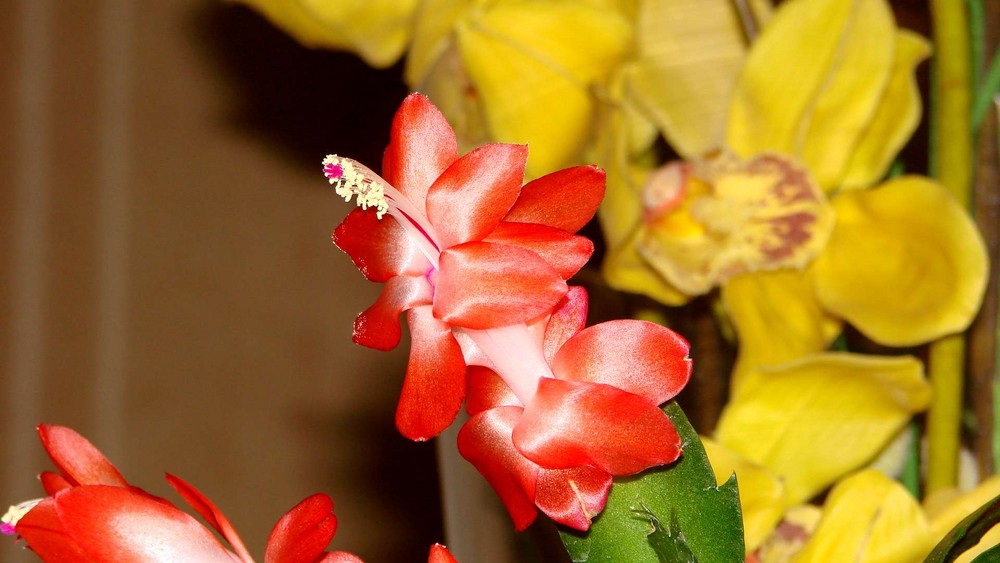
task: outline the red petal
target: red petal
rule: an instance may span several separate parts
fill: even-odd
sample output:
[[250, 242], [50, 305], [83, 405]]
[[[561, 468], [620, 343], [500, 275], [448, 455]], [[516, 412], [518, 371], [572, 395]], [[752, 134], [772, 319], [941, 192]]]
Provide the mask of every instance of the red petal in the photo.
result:
[[272, 530], [267, 543], [265, 563], [312, 563], [322, 556], [324, 551], [334, 536], [337, 526], [337, 520], [333, 513], [333, 501], [327, 494], [315, 494], [300, 502], [281, 518]]
[[427, 193], [427, 215], [444, 248], [465, 242], [482, 239], [496, 227], [517, 199], [522, 184], [527, 154], [527, 146], [495, 143], [477, 148], [453, 163], [437, 180]]
[[520, 196], [506, 217], [507, 221], [544, 224], [574, 233], [587, 224], [596, 212], [604, 196], [606, 177], [605, 171], [595, 166], [576, 166], [551, 173], [526, 184], [522, 189]]
[[349, 255], [354, 263], [368, 280], [376, 282], [384, 282], [394, 276], [404, 274], [421, 274], [431, 269], [431, 265], [407, 235], [397, 221], [387, 216], [380, 220], [373, 209], [363, 210], [359, 208], [349, 213], [333, 233], [332, 240], [335, 245]]
[[511, 390], [497, 373], [488, 368], [480, 366], [468, 366], [467, 374], [466, 410], [471, 416], [482, 411], [502, 406], [523, 406]]
[[52, 496], [61, 490], [69, 488], [73, 486], [62, 474], [49, 471], [44, 471], [38, 476], [47, 495]]
[[54, 499], [50, 498], [42, 501], [33, 508], [19, 520], [16, 526], [16, 531], [43, 561], [54, 561], [70, 563], [86, 563], [92, 561], [77, 543], [65, 530], [58, 516]]
[[408, 367], [396, 415], [396, 425], [401, 433], [412, 440], [423, 441], [435, 436], [449, 426], [460, 410], [465, 394], [465, 372], [466, 368], [460, 347], [452, 335], [450, 327], [434, 318], [428, 306], [411, 309], [407, 316], [411, 337], [411, 346]]
[[428, 563], [458, 563], [452, 554], [448, 551], [446, 547], [440, 544], [433, 544], [429, 554]]
[[94, 445], [72, 429], [62, 426], [41, 424], [38, 429], [42, 443], [49, 456], [69, 482], [74, 485], [89, 485], [102, 484], [128, 488], [128, 483], [113, 465]]
[[685, 339], [675, 332], [652, 322], [633, 320], [615, 320], [588, 327], [570, 339], [556, 354], [552, 364], [553, 373], [560, 379], [608, 384], [645, 398], [654, 405], [662, 404], [677, 394], [689, 380], [692, 367], [691, 360], [687, 357], [689, 346]]
[[545, 468], [562, 469], [591, 465], [616, 476], [630, 475], [651, 467], [673, 462], [680, 454], [680, 438], [668, 417], [658, 408], [643, 398], [608, 385], [545, 378], [540, 381], [534, 400], [526, 408], [513, 432], [513, 442], [523, 455]]
[[192, 517], [170, 505], [159, 502], [146, 495], [120, 487], [95, 485], [71, 488], [55, 496], [57, 514], [65, 528], [92, 560], [123, 562], [168, 562], [187, 561], [232, 563], [236, 558], [234, 554], [223, 547], [211, 532]]
[[322, 558], [315, 560], [315, 563], [364, 563], [361, 558], [351, 553], [340, 551], [325, 553]]
[[242, 559], [252, 562], [252, 558], [241, 539], [227, 518], [209, 499], [194, 487], [178, 477], [168, 474], [165, 479], [205, 521], [222, 535]]
[[536, 224], [503, 222], [483, 241], [501, 243], [526, 248], [536, 253], [557, 270], [563, 279], [568, 279], [578, 272], [586, 263], [594, 252], [594, 245], [588, 238], [574, 235], [560, 229]]
[[555, 521], [578, 530], [585, 531], [589, 529], [592, 518], [603, 510], [612, 485], [612, 475], [590, 466], [568, 469], [558, 470], [540, 469], [538, 475], [535, 500], [537, 507]]
[[385, 351], [394, 348], [399, 342], [401, 335], [401, 329], [399, 317], [402, 312], [416, 306], [429, 304], [431, 300], [431, 287], [424, 277], [398, 276], [387, 281], [382, 292], [376, 302], [355, 319], [353, 341], [361, 345]]
[[566, 283], [552, 267], [533, 252], [517, 247], [493, 243], [471, 242], [448, 249], [442, 253], [434, 296], [434, 313], [436, 317], [451, 325], [475, 329], [483, 329], [525, 322], [546, 313], [560, 301], [567, 291]]
[[586, 324], [588, 309], [587, 291], [581, 286], [570, 286], [566, 295], [556, 308], [546, 324], [544, 335], [544, 355], [550, 366], [557, 351], [573, 336], [582, 330]]
[[462, 456], [474, 465], [495, 490], [507, 509], [517, 530], [523, 530], [534, 521], [537, 514], [533, 499], [535, 495], [535, 481], [539, 467], [516, 451], [511, 439], [511, 432], [522, 411], [520, 407], [501, 407], [476, 414], [467, 421], [458, 434], [458, 449]]
[[393, 120], [389, 144], [383, 156], [383, 177], [415, 204], [418, 209], [423, 209], [428, 189], [434, 182], [458, 157], [457, 141], [453, 130], [439, 110], [422, 94], [411, 94], [404, 99]]

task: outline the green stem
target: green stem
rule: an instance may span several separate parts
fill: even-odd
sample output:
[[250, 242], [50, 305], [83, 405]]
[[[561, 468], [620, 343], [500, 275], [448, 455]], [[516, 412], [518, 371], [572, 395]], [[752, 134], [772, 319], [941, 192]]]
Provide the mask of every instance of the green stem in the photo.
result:
[[[934, 85], [936, 105], [932, 118], [939, 141], [930, 156], [940, 181], [964, 207], [968, 207], [970, 199], [969, 191], [972, 166], [972, 141], [970, 122], [970, 74], [969, 37], [964, 0], [930, 0], [930, 6], [934, 25], [935, 63]], [[926, 488], [928, 493], [955, 486], [957, 479], [960, 421], [962, 405], [965, 343], [963, 335], [950, 335], [930, 344], [928, 370], [934, 394], [927, 416], [928, 451]]]
[[994, 99], [1000, 92], [1000, 49], [997, 49], [993, 56], [991, 63], [985, 74], [981, 84], [977, 90], [972, 109], [972, 124], [973, 130], [976, 134], [981, 127], [990, 107], [994, 105]]

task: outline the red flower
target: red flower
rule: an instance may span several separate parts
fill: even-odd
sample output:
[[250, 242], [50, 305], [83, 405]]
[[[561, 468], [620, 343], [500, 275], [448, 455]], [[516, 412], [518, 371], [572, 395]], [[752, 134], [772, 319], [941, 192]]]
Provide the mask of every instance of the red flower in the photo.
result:
[[[14, 507], [4, 518], [5, 525], [10, 526], [44, 561], [74, 562], [150, 562], [154, 561], [253, 562], [248, 551], [226, 517], [201, 493], [179, 478], [167, 475], [168, 482], [203, 519], [225, 539], [229, 547], [224, 546], [210, 530], [169, 502], [130, 485], [110, 462], [91, 443], [71, 429], [59, 426], [41, 425], [39, 431], [43, 445], [60, 472], [44, 472], [40, 477], [48, 497]], [[324, 551], [333, 537], [337, 524], [328, 495], [316, 494], [302, 501], [281, 518], [270, 534], [265, 557], [267, 563], [360, 563], [361, 559], [349, 553]]]
[[[614, 476], [628, 475], [675, 461], [680, 454], [680, 439], [668, 417], [657, 407], [681, 391], [692, 373], [687, 342], [673, 331], [649, 322], [629, 320], [610, 321], [584, 329], [587, 299], [582, 289], [575, 288], [545, 324], [542, 349], [545, 362], [551, 366], [551, 376], [529, 364], [516, 376], [500, 374], [487, 367], [470, 366], [467, 409], [472, 416], [459, 432], [458, 447], [463, 456], [477, 467], [501, 497], [518, 529], [524, 529], [536, 518], [536, 507], [558, 522], [580, 530], [588, 530], [592, 517], [603, 509]], [[509, 384], [514, 379], [522, 389], [536, 388], [534, 393], [524, 396]]]
[[[528, 149], [522, 145], [491, 143], [459, 157], [455, 134], [438, 110], [422, 95], [412, 94], [404, 100], [393, 121], [390, 143], [383, 158], [383, 179], [356, 161], [335, 156], [324, 159], [324, 172], [345, 200], [357, 195], [358, 208], [349, 214], [333, 234], [334, 243], [346, 252], [369, 280], [386, 283], [380, 298], [355, 321], [354, 340], [363, 345], [388, 351], [399, 343], [401, 333], [399, 315], [406, 312], [412, 339], [409, 364], [397, 412], [397, 427], [406, 436], [421, 441], [437, 435], [454, 420], [464, 397], [465, 352], [452, 330], [480, 331], [522, 324], [547, 314], [567, 293], [566, 281], [590, 258], [594, 245], [586, 238], [572, 235], [594, 215], [604, 192], [604, 172], [595, 167], [583, 166], [562, 170], [521, 186]], [[379, 220], [386, 213], [394, 220]]]

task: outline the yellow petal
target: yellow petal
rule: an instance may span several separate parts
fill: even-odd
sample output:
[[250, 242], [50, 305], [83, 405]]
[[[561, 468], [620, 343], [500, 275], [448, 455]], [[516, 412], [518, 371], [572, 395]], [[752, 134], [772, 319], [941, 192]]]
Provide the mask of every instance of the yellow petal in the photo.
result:
[[617, 290], [645, 295], [665, 305], [678, 306], [686, 303], [692, 298], [680, 291], [664, 278], [640, 255], [634, 242], [634, 232], [633, 237], [627, 239], [617, 248], [610, 251], [605, 257], [602, 267], [602, 273], [610, 287]]
[[638, 104], [645, 109], [658, 125], [671, 145], [685, 158], [693, 158], [721, 145], [723, 139], [728, 103], [736, 77], [744, 61], [747, 49], [742, 26], [730, 0], [659, 0], [643, 2], [638, 16], [637, 41], [638, 54], [629, 77], [629, 84]]
[[668, 305], [681, 305], [690, 300], [655, 271], [638, 252], [635, 241], [641, 230], [642, 210], [640, 190], [656, 159], [650, 148], [656, 135], [655, 129], [626, 103], [621, 103], [623, 84], [619, 75], [609, 83], [609, 95], [615, 103], [599, 104], [597, 116], [597, 132], [589, 149], [589, 158], [605, 167], [607, 176], [606, 194], [599, 210], [600, 222], [607, 250], [602, 267], [602, 272], [609, 286], [617, 290], [647, 295], [653, 299]]
[[994, 475], [981, 483], [972, 490], [964, 492], [953, 490], [944, 490], [936, 492], [925, 499], [924, 506], [931, 523], [933, 538], [935, 543], [943, 539], [946, 534], [963, 519], [1000, 494], [1000, 475]]
[[930, 387], [924, 379], [921, 362], [911, 357], [888, 357], [825, 353], [805, 357], [794, 362], [748, 374], [739, 392], [724, 409], [716, 432], [719, 442], [767, 468], [784, 480], [788, 503], [797, 503], [807, 500], [837, 479], [871, 461], [889, 442], [912, 415], [926, 408], [930, 399]]
[[[930, 520], [932, 540], [935, 544], [943, 539], [948, 532], [962, 520], [1000, 494], [1000, 476], [994, 475], [984, 481], [974, 488], [964, 492], [954, 489], [946, 489], [937, 491], [928, 496], [924, 501], [925, 512]], [[977, 544], [955, 559], [955, 563], [968, 563], [984, 551], [1000, 543], [1000, 526], [995, 526], [984, 535]]]
[[889, 182], [878, 188], [845, 192], [833, 200], [837, 223], [826, 249], [814, 264], [817, 298], [828, 311], [847, 320], [868, 337], [882, 344], [893, 346], [914, 345], [962, 330], [970, 323], [980, 305], [986, 284], [987, 260], [984, 242], [968, 215], [941, 186], [924, 177], [906, 176]]
[[921, 119], [921, 101], [914, 68], [930, 54], [930, 44], [919, 35], [903, 30], [896, 34], [896, 53], [889, 81], [872, 119], [855, 148], [841, 184], [842, 188], [864, 187], [872, 185], [884, 176], [896, 155], [910, 137]]
[[736, 474], [743, 517], [745, 546], [747, 553], [754, 551], [765, 541], [782, 517], [785, 507], [782, 484], [773, 474], [763, 467], [748, 460], [742, 456], [707, 438], [701, 438], [716, 476], [717, 483], [721, 485], [734, 473]]
[[755, 272], [734, 277], [722, 286], [721, 296], [723, 305], [736, 331], [739, 343], [737, 365], [734, 370], [731, 393], [735, 396], [743, 387], [743, 374], [762, 367], [779, 365], [810, 354], [824, 350], [839, 332], [840, 323], [822, 310], [814, 296], [812, 280], [808, 273], [791, 270], [780, 270], [772, 272]]
[[859, 137], [871, 118], [887, 82], [893, 58], [895, 28], [890, 10], [884, 0], [792, 0], [783, 4], [751, 50], [736, 85], [730, 110], [727, 140], [731, 149], [745, 157], [765, 151], [776, 151], [788, 154], [804, 162], [825, 190], [836, 186], [843, 174]]
[[796, 563], [845, 561], [872, 563], [903, 563], [920, 561], [930, 550], [933, 545], [930, 540], [928, 524], [917, 501], [899, 483], [874, 470], [865, 470], [847, 478], [834, 487], [824, 505], [823, 516], [813, 536], [795, 559]]
[[388, 67], [398, 60], [409, 42], [412, 23], [418, 0], [338, 0], [333, 2], [325, 0], [237, 0], [257, 9], [276, 25], [307, 46], [345, 50], [356, 53], [371, 66], [378, 68]]
[[480, 98], [488, 126], [495, 139], [503, 142], [528, 143], [531, 149], [527, 173], [530, 178], [577, 162], [593, 126], [595, 100], [590, 88], [607, 80], [612, 69], [624, 56], [631, 40], [631, 26], [617, 11], [567, 0], [541, 3], [507, 1], [492, 4], [485, 10], [467, 14], [456, 26], [457, 44], [466, 70]]

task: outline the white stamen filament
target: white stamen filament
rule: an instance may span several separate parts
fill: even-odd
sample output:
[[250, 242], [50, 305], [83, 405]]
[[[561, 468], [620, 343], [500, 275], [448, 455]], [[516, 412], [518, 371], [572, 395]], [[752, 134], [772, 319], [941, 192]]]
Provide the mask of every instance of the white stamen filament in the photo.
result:
[[336, 193], [349, 202], [352, 195], [356, 197], [356, 204], [363, 209], [374, 208], [380, 220], [387, 213], [393, 217], [435, 269], [439, 268], [440, 245], [436, 239], [435, 234], [423, 211], [418, 209], [412, 202], [372, 170], [355, 160], [334, 155], [329, 155], [323, 160], [324, 172], [330, 166], [340, 166], [340, 176], [327, 175], [329, 181], [335, 188]]

